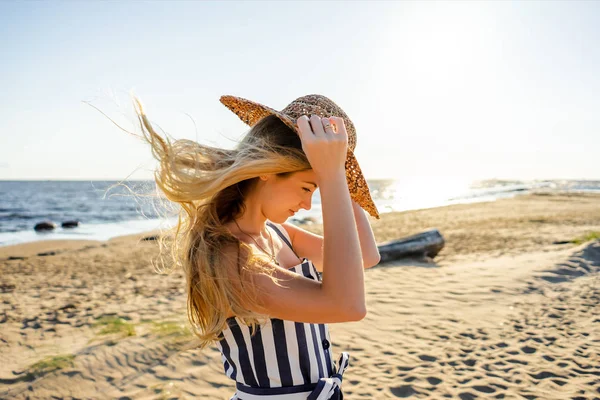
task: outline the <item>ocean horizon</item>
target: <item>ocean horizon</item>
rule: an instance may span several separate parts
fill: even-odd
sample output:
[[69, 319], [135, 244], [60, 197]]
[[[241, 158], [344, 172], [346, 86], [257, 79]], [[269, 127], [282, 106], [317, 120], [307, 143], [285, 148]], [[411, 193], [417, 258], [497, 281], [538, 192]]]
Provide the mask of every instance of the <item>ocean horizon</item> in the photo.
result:
[[[0, 181], [0, 246], [4, 246], [41, 240], [78, 239], [105, 241], [118, 236], [141, 233], [158, 229], [167, 229], [177, 222], [178, 206], [159, 196], [153, 180], [112, 181], [108, 180], [73, 181], [51, 180], [23, 180], [7, 181]], [[441, 178], [411, 179], [375, 179], [367, 180], [374, 201], [381, 214], [459, 204], [489, 201], [525, 194], [539, 189], [563, 192], [600, 192], [600, 180], [505, 180], [497, 179], [475, 180]], [[320, 194], [317, 189], [310, 210], [301, 210], [287, 221], [297, 224], [307, 222], [321, 222]], [[35, 231], [34, 226], [44, 220], [57, 224], [53, 231]], [[61, 224], [67, 221], [78, 221], [79, 225], [74, 228], [62, 228]]]

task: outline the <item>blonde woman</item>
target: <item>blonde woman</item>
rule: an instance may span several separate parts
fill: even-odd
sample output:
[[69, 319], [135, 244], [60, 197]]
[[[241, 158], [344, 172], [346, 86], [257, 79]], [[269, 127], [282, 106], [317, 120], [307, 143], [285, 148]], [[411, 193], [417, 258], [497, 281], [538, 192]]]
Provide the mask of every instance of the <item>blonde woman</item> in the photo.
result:
[[[148, 120], [139, 100], [135, 99], [136, 109], [144, 135], [160, 165], [155, 174], [157, 184], [169, 200], [179, 203], [182, 211], [170, 245], [174, 262], [183, 268], [186, 277], [188, 317], [202, 348], [215, 343], [222, 355], [224, 373], [236, 382], [236, 392], [230, 399], [342, 399], [342, 376], [349, 363], [349, 353], [342, 352], [335, 366], [327, 324], [360, 320], [366, 316], [364, 269], [376, 265], [380, 258], [365, 209], [374, 217], [379, 217], [353, 152], [356, 141], [354, 126], [345, 113], [332, 100], [320, 95], [308, 95], [294, 100], [282, 112], [239, 97], [223, 96], [220, 101], [252, 127], [234, 150], [226, 150], [202, 145], [188, 140], [166, 141], [157, 134]], [[311, 209], [313, 193], [320, 189], [324, 236], [314, 234], [286, 222], [299, 209]]]

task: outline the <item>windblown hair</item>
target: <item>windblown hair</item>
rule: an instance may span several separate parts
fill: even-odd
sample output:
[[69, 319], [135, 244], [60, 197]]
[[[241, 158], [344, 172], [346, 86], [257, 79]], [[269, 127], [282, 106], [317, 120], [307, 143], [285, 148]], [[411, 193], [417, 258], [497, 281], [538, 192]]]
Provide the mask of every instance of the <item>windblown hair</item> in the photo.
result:
[[[271, 174], [284, 178], [293, 173], [311, 168], [304, 152], [298, 135], [275, 116], [265, 117], [249, 130], [233, 150], [229, 150], [207, 146], [185, 139], [171, 141], [168, 137], [164, 139], [157, 133], [149, 121], [139, 98], [133, 95], [134, 106], [144, 139], [151, 145], [152, 154], [160, 163], [154, 174], [157, 187], [165, 194], [166, 198], [180, 206], [177, 225], [159, 237], [160, 250], [170, 249], [169, 260], [173, 267], [181, 267], [186, 278], [187, 300], [187, 316], [194, 334], [201, 340], [199, 345], [202, 349], [218, 340], [221, 332], [226, 326], [227, 314], [231, 311], [245, 323], [253, 328], [268, 317], [249, 310], [242, 305], [257, 305], [256, 289], [251, 280], [242, 279], [242, 272], [266, 274], [277, 284], [277, 279], [272, 276], [274, 267], [263, 260], [261, 256], [252, 252], [252, 248], [235, 237], [223, 225], [240, 216], [245, 210], [244, 202], [248, 194], [255, 187], [260, 175]], [[223, 266], [225, 246], [238, 249], [238, 263], [234, 278]]]

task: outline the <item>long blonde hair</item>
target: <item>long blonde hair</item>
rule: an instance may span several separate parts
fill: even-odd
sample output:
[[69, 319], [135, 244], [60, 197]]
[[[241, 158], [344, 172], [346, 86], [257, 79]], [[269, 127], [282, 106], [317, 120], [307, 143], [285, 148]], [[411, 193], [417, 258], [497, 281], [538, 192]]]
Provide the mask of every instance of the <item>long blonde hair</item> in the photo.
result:
[[[244, 213], [244, 201], [249, 192], [255, 187], [260, 175], [275, 174], [280, 177], [285, 177], [294, 172], [312, 168], [303, 152], [299, 136], [275, 116], [268, 116], [251, 128], [233, 150], [229, 150], [206, 146], [190, 140], [182, 139], [173, 142], [158, 135], [149, 121], [139, 98], [132, 94], [135, 110], [145, 141], [151, 145], [152, 154], [159, 162], [159, 166], [154, 172], [155, 182], [167, 199], [178, 204], [180, 208], [177, 225], [159, 237], [160, 250], [170, 249], [169, 256], [172, 266], [182, 268], [186, 278], [187, 294], [187, 316], [193, 332], [198, 338], [202, 349], [218, 340], [221, 332], [225, 327], [227, 314], [231, 311], [255, 331], [256, 324], [261, 323], [267, 316], [252, 312], [242, 305], [256, 305], [256, 289], [251, 281], [241, 279], [242, 272], [266, 274], [276, 281], [272, 275], [273, 267], [261, 260], [261, 256], [253, 253], [252, 248], [235, 237], [223, 225]], [[235, 245], [238, 250], [237, 280], [240, 284], [235, 284], [223, 267], [223, 247], [227, 245]]]

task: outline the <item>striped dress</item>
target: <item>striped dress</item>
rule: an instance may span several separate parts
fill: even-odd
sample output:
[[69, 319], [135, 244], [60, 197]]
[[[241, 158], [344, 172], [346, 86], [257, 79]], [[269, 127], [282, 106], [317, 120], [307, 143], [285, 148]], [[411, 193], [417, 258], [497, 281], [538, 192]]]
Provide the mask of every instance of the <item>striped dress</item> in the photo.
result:
[[[327, 324], [304, 323], [273, 318], [258, 327], [256, 334], [251, 338], [251, 329], [236, 317], [230, 317], [217, 345], [221, 352], [225, 374], [236, 382], [236, 392], [229, 400], [248, 400], [268, 398], [274, 400], [307, 400], [343, 399], [341, 388], [343, 373], [349, 365], [349, 354], [342, 351], [336, 367], [333, 361], [329, 331]], [[310, 260], [304, 258], [302, 263], [288, 269], [311, 279], [321, 281], [322, 277]], [[280, 230], [269, 221], [267, 225], [272, 228], [293, 251], [291, 244]]]

